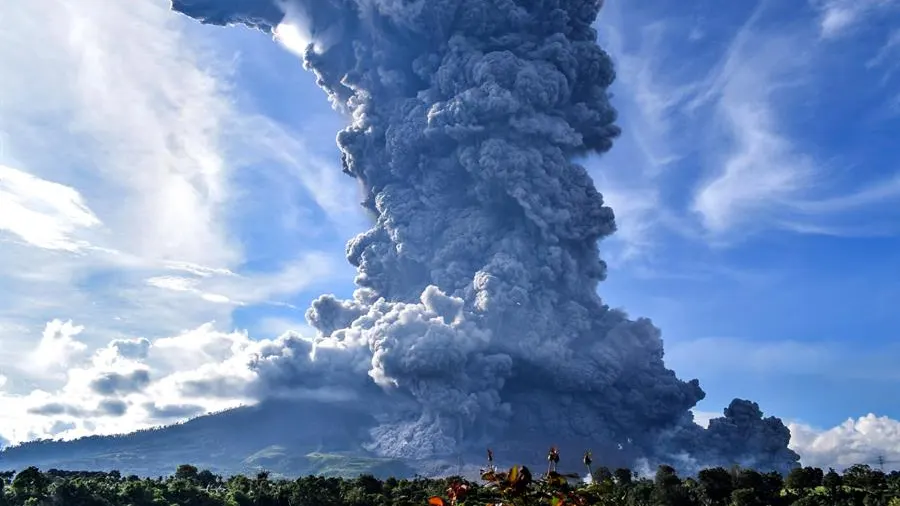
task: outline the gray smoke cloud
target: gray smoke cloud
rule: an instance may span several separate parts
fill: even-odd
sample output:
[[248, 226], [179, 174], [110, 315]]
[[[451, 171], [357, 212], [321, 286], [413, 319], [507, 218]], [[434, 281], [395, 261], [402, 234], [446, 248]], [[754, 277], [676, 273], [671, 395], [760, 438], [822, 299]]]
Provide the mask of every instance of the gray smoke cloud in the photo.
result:
[[694, 424], [690, 410], [705, 395], [697, 380], [683, 381], [665, 366], [661, 333], [647, 318], [634, 319], [604, 304], [596, 290], [608, 267], [599, 257], [598, 242], [616, 231], [614, 215], [576, 157], [609, 150], [620, 131], [607, 89], [616, 77], [610, 57], [597, 44], [594, 23], [603, 1], [592, 0], [173, 0], [173, 9], [209, 24], [246, 24], [273, 34], [283, 22], [302, 24], [311, 41], [302, 59], [336, 108], [348, 115], [350, 125], [337, 134], [344, 172], [358, 180], [366, 192], [362, 204], [373, 216], [374, 226], [347, 243], [347, 258], [357, 269], [357, 289], [351, 301], [324, 294], [307, 311], [307, 320], [319, 331], [318, 341], [281, 340], [254, 363], [266, 390], [344, 388], [364, 394], [380, 425], [372, 429], [371, 449], [387, 456], [424, 457], [527, 440], [534, 446], [545, 440], [570, 446], [578, 455], [586, 447], [619, 447], [629, 461], [714, 464], [751, 463], [754, 467], [787, 470], [800, 458], [786, 447], [791, 433], [777, 418], [764, 419], [756, 404], [737, 400], [706, 430]]

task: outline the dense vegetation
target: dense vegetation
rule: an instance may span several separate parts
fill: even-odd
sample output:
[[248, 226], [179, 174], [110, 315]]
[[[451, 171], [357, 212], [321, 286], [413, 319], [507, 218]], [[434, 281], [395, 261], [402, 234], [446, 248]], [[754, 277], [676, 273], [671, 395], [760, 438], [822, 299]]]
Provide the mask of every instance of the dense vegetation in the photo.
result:
[[582, 473], [564, 474], [557, 472], [558, 452], [550, 450], [548, 469], [536, 476], [524, 465], [501, 471], [494, 466], [491, 452], [480, 484], [460, 478], [432, 479], [378, 479], [368, 474], [351, 479], [310, 476], [294, 480], [273, 479], [263, 471], [251, 478], [240, 474], [227, 479], [190, 465], [180, 465], [172, 476], [154, 478], [124, 477], [118, 472], [79, 472], [52, 470], [43, 472], [33, 467], [17, 472], [0, 472], [0, 506], [110, 506], [114, 505], [143, 506], [425, 506], [501, 505], [506, 506], [657, 506], [900, 506], [900, 472], [885, 473], [865, 465], [856, 465], [840, 473], [810, 467], [798, 468], [785, 477], [777, 473], [763, 473], [741, 468], [712, 468], [701, 471], [697, 476], [682, 478], [670, 466], [660, 466], [653, 478], [643, 478], [626, 469], [593, 469], [589, 452], [584, 459], [586, 470]]

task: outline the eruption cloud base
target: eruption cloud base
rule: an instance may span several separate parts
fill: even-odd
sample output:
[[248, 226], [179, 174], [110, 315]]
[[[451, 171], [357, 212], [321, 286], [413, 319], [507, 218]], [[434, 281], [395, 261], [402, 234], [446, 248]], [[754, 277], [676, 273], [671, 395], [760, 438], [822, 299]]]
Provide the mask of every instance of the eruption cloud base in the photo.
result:
[[244, 24], [274, 34], [280, 25], [301, 26], [310, 39], [302, 58], [336, 109], [346, 114], [351, 123], [337, 135], [344, 172], [360, 181], [365, 192], [363, 205], [373, 216], [374, 226], [347, 243], [347, 260], [357, 268], [356, 290], [351, 301], [324, 294], [307, 311], [307, 320], [319, 331], [315, 343], [288, 337], [255, 362], [260, 392], [320, 389], [351, 391], [366, 399], [379, 423], [370, 430], [369, 449], [383, 456], [422, 458], [483, 450], [486, 444], [513, 448], [553, 441], [578, 455], [586, 448], [613, 449], [621, 465], [668, 463], [685, 472], [701, 466], [737, 464], [785, 473], [800, 460], [788, 447], [790, 432], [778, 418], [764, 418], [756, 403], [737, 399], [706, 429], [694, 424], [691, 410], [705, 395], [697, 380], [683, 381], [664, 365], [662, 335], [647, 318], [632, 319], [602, 303], [596, 288], [606, 275], [606, 265], [599, 257], [598, 242], [616, 231], [614, 215], [576, 157], [609, 151], [620, 131], [607, 89], [616, 77], [610, 57], [598, 45], [594, 23], [603, 2], [596, 0], [173, 0], [173, 9], [208, 24]]

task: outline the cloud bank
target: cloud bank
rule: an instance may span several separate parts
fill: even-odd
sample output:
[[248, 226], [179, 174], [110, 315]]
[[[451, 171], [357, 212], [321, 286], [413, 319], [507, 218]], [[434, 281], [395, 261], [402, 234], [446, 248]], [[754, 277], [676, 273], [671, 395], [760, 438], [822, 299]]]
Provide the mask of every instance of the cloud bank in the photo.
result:
[[[69, 439], [93, 434], [117, 434], [179, 421], [189, 418], [274, 397], [315, 399], [333, 402], [360, 402], [359, 395], [378, 395], [378, 389], [366, 385], [364, 371], [356, 377], [338, 378], [330, 372], [329, 358], [344, 360], [332, 350], [317, 350], [321, 368], [318, 378], [291, 376], [306, 373], [288, 368], [297, 356], [305, 356], [313, 347], [313, 340], [291, 332], [273, 339], [256, 340], [243, 332], [222, 332], [207, 324], [173, 336], [154, 339], [119, 339], [97, 349], [92, 349], [69, 362], [69, 371], [57, 387], [16, 394], [10, 391], [18, 386], [0, 375], [0, 403], [7, 408], [0, 415], [0, 446], [45, 438]], [[870, 414], [828, 429], [816, 428], [804, 423], [792, 422], [790, 448], [800, 454], [802, 464], [841, 469], [857, 463], [877, 464], [879, 455], [885, 458], [887, 468], [896, 468], [900, 460], [900, 421]], [[706, 428], [712, 420], [721, 418], [722, 413], [694, 412], [694, 421]], [[307, 388], [283, 386], [301, 381]], [[49, 322], [48, 328], [57, 328], [60, 322]]]

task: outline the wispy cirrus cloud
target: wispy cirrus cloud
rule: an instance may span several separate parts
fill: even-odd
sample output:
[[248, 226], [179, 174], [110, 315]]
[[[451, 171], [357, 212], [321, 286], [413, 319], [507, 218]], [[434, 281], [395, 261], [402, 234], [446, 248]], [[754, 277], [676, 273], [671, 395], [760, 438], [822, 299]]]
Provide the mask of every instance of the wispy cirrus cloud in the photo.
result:
[[76, 251], [86, 244], [73, 239], [73, 233], [80, 229], [94, 227], [102, 224], [86, 204], [77, 190], [54, 182], [41, 179], [21, 170], [0, 165], [0, 231], [5, 231], [15, 236], [20, 240], [40, 248]]
[[310, 253], [271, 272], [259, 273], [197, 276], [175, 275], [170, 274], [148, 278], [145, 282], [152, 287], [195, 296], [210, 302], [242, 306], [260, 304], [282, 304], [276, 297], [286, 297], [312, 286], [322, 287], [323, 282], [330, 280], [335, 274], [339, 260], [333, 256], [320, 253]]
[[846, 35], [854, 29], [865, 22], [868, 17], [889, 9], [897, 9], [900, 5], [894, 0], [815, 0], [811, 3], [819, 11], [819, 21], [820, 35], [824, 38], [836, 38]]
[[[0, 4], [0, 195], [0, 285], [0, 370], [15, 369], [17, 358], [39, 340], [46, 321], [74, 319], [92, 330], [82, 335], [88, 348], [120, 336], [167, 335], [209, 320], [228, 327], [236, 305], [280, 304], [304, 289], [333, 280], [343, 252], [341, 241], [331, 242], [335, 227], [356, 217], [351, 178], [341, 187], [340, 170], [315, 158], [299, 133], [255, 111], [233, 87], [240, 60], [215, 46], [226, 31], [213, 32], [171, 13], [167, 0], [121, 3], [98, 0], [39, 0]], [[267, 228], [287, 230], [294, 234], [272, 246], [255, 244], [262, 221]], [[285, 194], [275, 202], [308, 214], [325, 213], [335, 219], [287, 220], [290, 209], [271, 207], [274, 192]], [[317, 226], [320, 241], [311, 248], [298, 232], [307, 233]], [[255, 261], [263, 253], [267, 262]]]
[[[870, 236], [898, 233], [891, 205], [899, 196], [896, 192], [896, 175], [900, 169], [900, 159], [874, 158], [871, 153], [845, 150], [839, 160], [823, 141], [800, 127], [799, 115], [812, 121], [819, 114], [831, 114], [833, 100], [826, 99], [836, 64], [845, 72], [865, 72], [863, 64], [829, 58], [831, 40], [820, 37], [820, 18], [795, 18], [790, 22], [776, 22], [779, 14], [773, 2], [760, 2], [746, 9], [719, 14], [721, 18], [695, 18], [667, 10], [661, 1], [637, 7], [609, 4], [599, 23], [601, 38], [617, 62], [618, 80], [614, 93], [624, 134], [611, 152], [592, 164], [598, 185], [615, 207], [622, 228], [616, 238], [626, 257], [652, 253], [655, 244], [678, 236], [692, 244], [733, 245], [767, 229], [806, 234]], [[885, 2], [857, 2], [848, 18], [857, 21], [878, 9], [891, 7]], [[838, 1], [815, 5], [823, 15], [837, 16], [847, 7]], [[856, 177], [851, 182], [845, 174], [854, 168]], [[843, 123], [830, 119], [838, 129]], [[642, 27], [637, 32], [624, 27]]]

